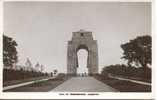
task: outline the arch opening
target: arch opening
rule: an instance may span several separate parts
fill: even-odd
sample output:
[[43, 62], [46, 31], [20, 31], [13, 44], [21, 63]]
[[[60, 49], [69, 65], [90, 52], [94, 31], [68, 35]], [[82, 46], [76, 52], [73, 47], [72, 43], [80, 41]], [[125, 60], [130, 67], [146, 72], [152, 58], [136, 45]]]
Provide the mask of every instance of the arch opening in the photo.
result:
[[85, 49], [79, 49], [77, 52], [78, 64], [77, 71], [77, 75], [82, 76], [87, 76], [88, 74], [88, 70], [87, 66], [88, 62], [88, 51]]

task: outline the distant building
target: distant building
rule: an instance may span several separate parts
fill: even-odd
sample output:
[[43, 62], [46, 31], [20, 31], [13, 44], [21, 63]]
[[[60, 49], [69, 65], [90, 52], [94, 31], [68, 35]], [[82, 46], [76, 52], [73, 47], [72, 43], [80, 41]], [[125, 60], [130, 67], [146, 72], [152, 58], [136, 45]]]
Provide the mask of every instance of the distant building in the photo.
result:
[[31, 61], [30, 62], [29, 58], [27, 58], [24, 69], [26, 71], [33, 71], [33, 69]]

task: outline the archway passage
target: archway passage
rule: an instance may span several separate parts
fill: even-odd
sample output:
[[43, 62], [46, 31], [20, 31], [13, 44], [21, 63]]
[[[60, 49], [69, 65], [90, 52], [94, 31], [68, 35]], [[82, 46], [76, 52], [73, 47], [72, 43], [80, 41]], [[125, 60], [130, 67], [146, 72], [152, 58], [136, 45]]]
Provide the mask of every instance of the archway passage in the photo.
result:
[[75, 74], [77, 74], [78, 62], [77, 51], [81, 49], [86, 49], [88, 51], [87, 66], [88, 70], [88, 74], [94, 74], [98, 73], [98, 54], [97, 41], [95, 40], [93, 40], [92, 32], [81, 30], [77, 32], [73, 32], [72, 36], [72, 40], [70, 41], [68, 41], [67, 59], [67, 74], [77, 75]]
[[77, 51], [78, 62], [77, 75], [82, 76], [88, 76], [88, 72], [87, 63], [88, 55], [88, 51], [84, 49], [81, 49]]

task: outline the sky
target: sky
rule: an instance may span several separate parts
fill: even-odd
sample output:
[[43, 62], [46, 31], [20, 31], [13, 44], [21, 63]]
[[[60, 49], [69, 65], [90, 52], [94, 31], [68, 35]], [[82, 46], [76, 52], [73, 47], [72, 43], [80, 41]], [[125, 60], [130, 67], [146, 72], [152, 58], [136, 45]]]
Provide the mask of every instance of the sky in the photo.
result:
[[[81, 29], [92, 32], [94, 40], [97, 40], [98, 46], [99, 72], [105, 66], [113, 64], [120, 64], [125, 63], [123, 59], [121, 59], [123, 52], [120, 45], [125, 43], [132, 39], [136, 38], [138, 36], [147, 35], [151, 35], [151, 3], [147, 2], [113, 2], [4, 2], [4, 34], [11, 37], [16, 40], [19, 60], [18, 63], [20, 65], [24, 65], [28, 57], [31, 61], [34, 66], [38, 62], [45, 66], [45, 71], [50, 72], [56, 69], [60, 72], [66, 72], [67, 66], [67, 43], [72, 37], [72, 33], [80, 30]], [[86, 59], [88, 53], [84, 50], [80, 50], [78, 53], [80, 66], [78, 70], [82, 72], [86, 70]]]

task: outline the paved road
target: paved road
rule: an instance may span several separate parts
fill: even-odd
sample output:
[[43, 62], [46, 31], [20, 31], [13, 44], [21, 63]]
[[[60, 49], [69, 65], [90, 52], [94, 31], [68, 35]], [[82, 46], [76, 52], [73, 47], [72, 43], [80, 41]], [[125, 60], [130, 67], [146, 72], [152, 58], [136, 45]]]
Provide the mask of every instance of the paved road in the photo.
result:
[[118, 91], [107, 85], [99, 81], [92, 77], [74, 77], [70, 79], [65, 82], [52, 90], [51, 92], [118, 92]]

